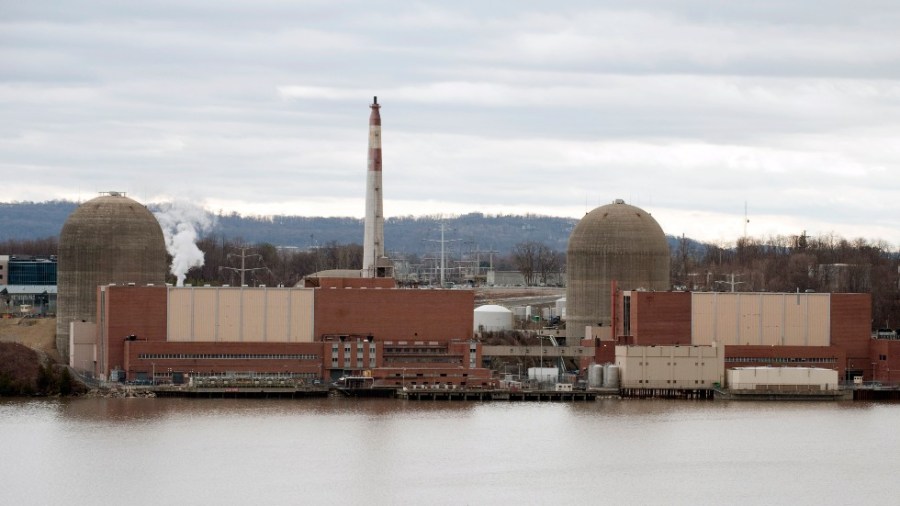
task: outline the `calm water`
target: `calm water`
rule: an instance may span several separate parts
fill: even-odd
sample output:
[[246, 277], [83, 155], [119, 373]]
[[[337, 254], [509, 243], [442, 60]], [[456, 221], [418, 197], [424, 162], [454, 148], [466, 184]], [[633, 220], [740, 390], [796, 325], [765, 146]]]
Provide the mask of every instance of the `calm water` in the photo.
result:
[[301, 400], [78, 399], [49, 401], [0, 400], [0, 504], [368, 504], [713, 504], [900, 504], [900, 404], [836, 403], [715, 403], [711, 402], [612, 400], [586, 404], [520, 403], [422, 403], [386, 400]]

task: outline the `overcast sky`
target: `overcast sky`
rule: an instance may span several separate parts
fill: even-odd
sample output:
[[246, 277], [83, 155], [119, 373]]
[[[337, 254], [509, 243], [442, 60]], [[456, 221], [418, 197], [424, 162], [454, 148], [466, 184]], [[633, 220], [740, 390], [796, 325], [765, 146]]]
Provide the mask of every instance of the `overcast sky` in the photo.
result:
[[727, 2], [693, 1], [475, 2], [357, 1], [30, 1], [0, 0], [0, 201], [93, 198], [99, 191], [120, 190], [145, 203], [189, 197], [215, 212], [363, 217], [368, 108], [374, 94], [382, 105], [385, 212], [387, 216], [468, 213], [532, 213], [576, 217], [620, 197], [651, 212], [667, 233], [726, 243], [742, 236], [745, 201], [749, 215], [748, 234], [757, 237], [802, 232], [882, 239], [897, 247], [900, 237], [900, 2], [831, 0]]

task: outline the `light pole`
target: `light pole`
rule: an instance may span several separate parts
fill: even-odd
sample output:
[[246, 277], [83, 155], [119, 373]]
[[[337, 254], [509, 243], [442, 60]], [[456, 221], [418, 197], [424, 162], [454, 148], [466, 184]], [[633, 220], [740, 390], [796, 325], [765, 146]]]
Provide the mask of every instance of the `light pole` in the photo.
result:
[[402, 390], [404, 391], [406, 390], [405, 381], [405, 376], [406, 368], [403, 368], [402, 371], [402, 376], [401, 380], [402, 386]]

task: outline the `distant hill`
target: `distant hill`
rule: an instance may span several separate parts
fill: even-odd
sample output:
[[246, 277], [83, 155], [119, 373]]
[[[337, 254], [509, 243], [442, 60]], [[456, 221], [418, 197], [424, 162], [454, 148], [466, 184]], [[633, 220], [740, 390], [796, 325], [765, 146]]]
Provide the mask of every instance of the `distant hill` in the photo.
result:
[[[450, 252], [471, 251], [478, 249], [486, 252], [493, 250], [504, 256], [518, 243], [526, 241], [541, 242], [558, 251], [565, 251], [569, 235], [577, 220], [573, 219], [532, 215], [512, 215], [492, 216], [479, 213], [472, 213], [460, 216], [439, 218], [435, 216], [388, 218], [385, 224], [385, 241], [388, 251], [422, 255], [436, 254], [440, 251], [441, 223], [444, 227], [445, 248]], [[349, 217], [254, 216], [246, 217], [232, 213], [216, 215], [216, 226], [210, 233], [230, 239], [239, 238], [250, 244], [266, 242], [277, 246], [305, 248], [333, 243], [342, 244], [360, 244], [363, 236], [363, 220]], [[65, 220], [77, 206], [76, 202], [65, 201], [0, 203], [0, 240], [24, 240], [58, 236]], [[150, 203], [149, 208], [153, 211], [156, 206]]]
[[58, 236], [67, 217], [79, 205], [73, 201], [58, 201], [38, 202], [20, 202], [6, 203], [0, 202], [0, 241], [12, 239], [16, 240], [39, 239], [54, 236]]

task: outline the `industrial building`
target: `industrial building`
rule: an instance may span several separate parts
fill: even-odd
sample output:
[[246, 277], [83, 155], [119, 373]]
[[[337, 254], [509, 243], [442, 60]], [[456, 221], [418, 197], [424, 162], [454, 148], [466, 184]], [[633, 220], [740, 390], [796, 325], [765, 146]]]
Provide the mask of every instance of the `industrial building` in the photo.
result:
[[665, 390], [709, 390], [715, 386], [724, 384], [724, 354], [720, 346], [616, 346], [615, 351], [615, 363], [621, 376], [619, 382], [622, 389]]
[[64, 359], [69, 359], [69, 342], [70, 324], [95, 321], [97, 313], [97, 286], [111, 283], [144, 285], [151, 284], [164, 285], [167, 270], [165, 241], [158, 221], [146, 207], [119, 192], [106, 192], [100, 196], [82, 204], [67, 219], [61, 231], [59, 244], [58, 267], [57, 350]]
[[586, 327], [609, 327], [612, 319], [610, 300], [616, 289], [639, 289], [664, 291], [669, 289], [670, 267], [669, 247], [664, 233], [655, 219], [641, 209], [627, 204], [622, 200], [617, 200], [611, 204], [596, 208], [579, 221], [569, 239], [567, 255], [566, 299], [567, 341], [575, 342], [586, 337]]
[[467, 290], [422, 290], [397, 288], [388, 259], [384, 256], [381, 175], [380, 107], [376, 99], [370, 109], [364, 267], [360, 270], [319, 272], [307, 277], [295, 288], [241, 287], [174, 287], [165, 285], [165, 245], [159, 224], [146, 208], [115, 191], [81, 205], [66, 222], [60, 240], [60, 316], [58, 322], [58, 347], [72, 366], [108, 378], [177, 382], [185, 378], [237, 374], [277, 375], [314, 381], [363, 376], [383, 385], [486, 387], [494, 383], [488, 370], [481, 368], [481, 347], [473, 341], [474, 292]]
[[0, 315], [38, 315], [55, 314], [57, 305], [57, 261], [55, 256], [44, 257], [27, 255], [0, 255]]
[[871, 309], [871, 294], [660, 292], [625, 290], [617, 292], [612, 305], [613, 321], [612, 334], [588, 335], [597, 346], [595, 360], [599, 362], [612, 361], [611, 349], [603, 343], [627, 345], [654, 346], [668, 345], [695, 346], [720, 345], [724, 350], [725, 368], [777, 365], [787, 366], [823, 367], [836, 370], [845, 382], [859, 376], [871, 380], [878, 361], [871, 360], [870, 348], [874, 342], [870, 332]]
[[166, 287], [165, 245], [159, 224], [144, 206], [114, 191], [83, 204], [67, 220], [60, 238], [57, 347], [72, 366], [103, 376], [177, 383], [181, 378], [257, 373], [326, 382], [344, 377], [365, 377], [382, 386], [484, 388], [496, 382], [482, 365], [484, 356], [529, 356], [564, 363], [564, 357], [574, 359], [584, 370], [605, 362], [621, 373], [623, 388], [705, 390], [724, 381], [724, 369], [769, 366], [817, 367], [834, 371], [843, 380], [888, 378], [900, 367], [900, 340], [876, 341], [870, 338], [871, 298], [868, 294], [763, 293], [697, 293], [669, 291], [669, 248], [661, 227], [647, 212], [618, 200], [589, 212], [578, 224], [569, 239], [565, 308], [558, 303], [554, 313], [566, 315], [565, 346], [557, 346], [562, 330], [546, 336], [553, 346], [481, 346], [474, 334], [511, 328], [515, 312], [494, 305], [474, 309], [473, 291], [398, 288], [384, 249], [380, 109], [376, 99], [370, 107], [364, 256], [362, 269], [318, 272], [303, 279], [296, 287]]

